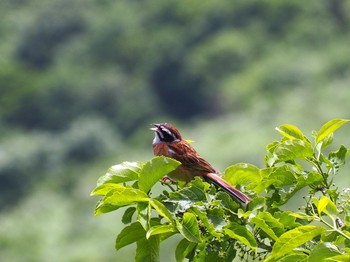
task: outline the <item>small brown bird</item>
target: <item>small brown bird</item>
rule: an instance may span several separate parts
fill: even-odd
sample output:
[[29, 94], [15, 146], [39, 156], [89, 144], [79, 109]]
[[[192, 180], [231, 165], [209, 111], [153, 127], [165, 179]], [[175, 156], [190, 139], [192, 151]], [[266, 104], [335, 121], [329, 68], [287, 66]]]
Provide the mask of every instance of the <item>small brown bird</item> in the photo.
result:
[[251, 201], [251, 199], [240, 191], [231, 185], [219, 176], [219, 172], [212, 167], [207, 161], [203, 159], [187, 141], [183, 139], [178, 130], [170, 124], [166, 123], [159, 124], [154, 124], [154, 128], [150, 128], [155, 132], [155, 137], [153, 141], [153, 148], [154, 154], [169, 157], [177, 160], [182, 163], [178, 168], [169, 174], [169, 177], [176, 180], [184, 181], [187, 183], [192, 180], [195, 176], [199, 176], [205, 179], [205, 180], [213, 182], [216, 186], [220, 187], [242, 203], [247, 203]]

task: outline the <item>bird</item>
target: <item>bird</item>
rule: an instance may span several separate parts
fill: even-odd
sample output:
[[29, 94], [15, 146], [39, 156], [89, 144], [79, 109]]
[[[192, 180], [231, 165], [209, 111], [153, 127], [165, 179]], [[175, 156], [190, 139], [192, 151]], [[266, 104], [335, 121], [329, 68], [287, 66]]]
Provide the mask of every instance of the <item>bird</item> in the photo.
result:
[[206, 181], [211, 182], [228, 193], [241, 203], [246, 204], [250, 202], [250, 198], [219, 176], [220, 172], [210, 165], [205, 159], [201, 157], [188, 141], [183, 138], [177, 128], [168, 123], [161, 123], [157, 124], [153, 124], [153, 128], [149, 128], [156, 134], [153, 140], [153, 147], [154, 155], [159, 156], [163, 156], [173, 158], [181, 163], [177, 168], [168, 175], [171, 179], [182, 181], [186, 184], [192, 180], [196, 176], [200, 176]]

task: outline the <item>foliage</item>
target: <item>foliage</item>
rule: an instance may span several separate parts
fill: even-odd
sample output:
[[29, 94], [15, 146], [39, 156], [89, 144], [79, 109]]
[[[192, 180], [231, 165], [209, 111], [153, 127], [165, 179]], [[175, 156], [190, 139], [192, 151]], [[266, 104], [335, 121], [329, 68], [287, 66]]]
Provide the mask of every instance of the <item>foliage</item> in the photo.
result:
[[[0, 189], [2, 197], [0, 199], [0, 212], [8, 206], [12, 206], [29, 193], [31, 192], [31, 187], [40, 182], [44, 182], [45, 178], [49, 178], [47, 175], [48, 171], [53, 172], [61, 169], [64, 163], [77, 163], [93, 161], [100, 157], [108, 155], [112, 150], [112, 145], [122, 147], [117, 135], [105, 121], [91, 117], [78, 120], [71, 125], [69, 129], [55, 136], [49, 133], [38, 133], [34, 135], [22, 134], [7, 138], [0, 149]], [[50, 179], [64, 188], [71, 187], [74, 183], [75, 178], [70, 174], [59, 178], [51, 175]], [[38, 173], [36, 176], [32, 177], [32, 173]], [[13, 191], [14, 187], [16, 190], [14, 195]]]
[[[199, 148], [219, 168], [241, 161], [262, 165], [263, 146], [271, 137], [270, 127], [282, 121], [303, 126], [307, 129], [333, 117], [349, 118], [344, 107], [349, 102], [350, 59], [349, 44], [350, 2], [338, 0], [317, 1], [217, 0], [200, 1], [158, 0], [140, 1], [118, 0], [2, 0], [0, 11], [0, 54], [0, 227], [4, 229], [0, 238], [0, 261], [45, 261], [49, 260], [110, 261], [114, 254], [108, 247], [109, 239], [99, 237], [110, 230], [103, 223], [91, 226], [107, 216], [94, 220], [89, 213], [93, 200], [84, 198], [88, 193], [97, 173], [121, 158], [145, 160], [149, 154], [150, 134], [144, 130], [149, 123], [167, 120], [174, 122], [186, 133], [195, 136]], [[126, 262], [131, 245], [117, 253]], [[68, 210], [64, 215], [50, 212], [50, 208], [61, 209], [64, 204]], [[167, 251], [174, 237], [161, 246]], [[88, 235], [92, 226], [101, 234]], [[220, 156], [214, 151], [213, 147], [220, 147]], [[59, 238], [60, 232], [68, 232], [65, 237]], [[348, 183], [347, 179], [340, 176], [341, 182]], [[339, 139], [347, 135], [339, 132]], [[73, 221], [71, 228], [66, 221]], [[38, 197], [42, 190], [48, 191]]]
[[[296, 126], [285, 124], [275, 129], [282, 135], [281, 141], [275, 141], [267, 145], [267, 153], [265, 157], [265, 167], [261, 169], [251, 164], [241, 163], [232, 165], [225, 170], [223, 177], [233, 185], [238, 185], [254, 199], [246, 206], [242, 206], [236, 202], [226, 193], [203, 181], [197, 177], [185, 187], [175, 189], [169, 184], [170, 191], [165, 191], [155, 196], [152, 188], [160, 179], [179, 166], [179, 162], [169, 158], [157, 156], [146, 162], [125, 162], [111, 167], [106, 174], [99, 179], [96, 188], [92, 191], [92, 196], [103, 196], [96, 206], [95, 216], [127, 207], [121, 219], [125, 226], [117, 237], [115, 246], [117, 250], [136, 242], [136, 261], [159, 261], [160, 242], [176, 234], [180, 234], [182, 238], [175, 249], [176, 260], [203, 261], [230, 261], [237, 256], [246, 261], [260, 259], [267, 261], [343, 261], [349, 260], [350, 244], [350, 198], [349, 189], [341, 189], [332, 182], [338, 173], [350, 151], [342, 144], [337, 150], [326, 153], [326, 149], [332, 145], [334, 132], [349, 120], [333, 119], [322, 126], [319, 131], [313, 133], [312, 139], [307, 138]], [[299, 211], [285, 210], [284, 205], [295, 198], [295, 194], [300, 190], [306, 203]]]
[[[334, 81], [348, 83], [349, 56], [347, 49], [350, 35], [344, 33], [349, 26], [349, 2], [330, 0], [330, 4], [320, 1], [313, 1], [307, 4], [297, 1], [280, 2], [262, 1], [208, 1], [204, 4], [199, 0], [183, 1], [172, 0], [168, 1], [150, 0], [147, 4], [137, 1], [112, 1], [78, 0], [73, 2], [64, 0], [48, 1], [29, 0], [27, 1], [5, 1], [1, 11], [2, 21], [0, 28], [3, 38], [0, 49], [4, 55], [0, 69], [0, 112], [1, 122], [27, 129], [55, 130], [65, 128], [84, 112], [88, 111], [116, 121], [118, 129], [123, 129], [118, 119], [130, 119], [132, 128], [140, 120], [158, 116], [161, 111], [170, 116], [186, 120], [192, 117], [215, 115], [234, 109], [238, 111], [244, 109], [253, 100], [266, 94], [273, 97], [292, 88], [306, 89], [312, 83], [317, 83], [319, 88], [334, 87]], [[129, 101], [141, 96], [131, 109]], [[67, 76], [61, 76], [64, 69], [68, 71]]]

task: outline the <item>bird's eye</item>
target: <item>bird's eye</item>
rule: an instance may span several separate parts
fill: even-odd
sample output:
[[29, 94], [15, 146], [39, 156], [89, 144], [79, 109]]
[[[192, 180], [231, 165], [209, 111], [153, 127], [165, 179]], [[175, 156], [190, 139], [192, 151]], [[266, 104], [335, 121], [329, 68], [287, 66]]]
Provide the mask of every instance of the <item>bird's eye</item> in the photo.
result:
[[161, 132], [163, 141], [168, 142], [172, 142], [176, 140], [177, 140], [176, 136], [168, 129], [164, 127], [161, 127]]

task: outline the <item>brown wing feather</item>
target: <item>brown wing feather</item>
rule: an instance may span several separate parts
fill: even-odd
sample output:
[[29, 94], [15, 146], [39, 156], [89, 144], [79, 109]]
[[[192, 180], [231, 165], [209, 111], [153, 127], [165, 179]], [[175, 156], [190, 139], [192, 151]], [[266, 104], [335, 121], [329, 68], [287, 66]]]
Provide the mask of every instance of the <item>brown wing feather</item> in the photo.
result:
[[181, 145], [179, 146], [173, 147], [169, 144], [169, 148], [176, 153], [171, 156], [174, 158], [179, 161], [185, 166], [195, 170], [203, 172], [203, 174], [196, 174], [199, 175], [203, 175], [208, 172], [214, 173], [218, 173], [218, 171], [213, 168], [209, 163], [198, 154], [194, 148], [185, 141], [180, 141]]

